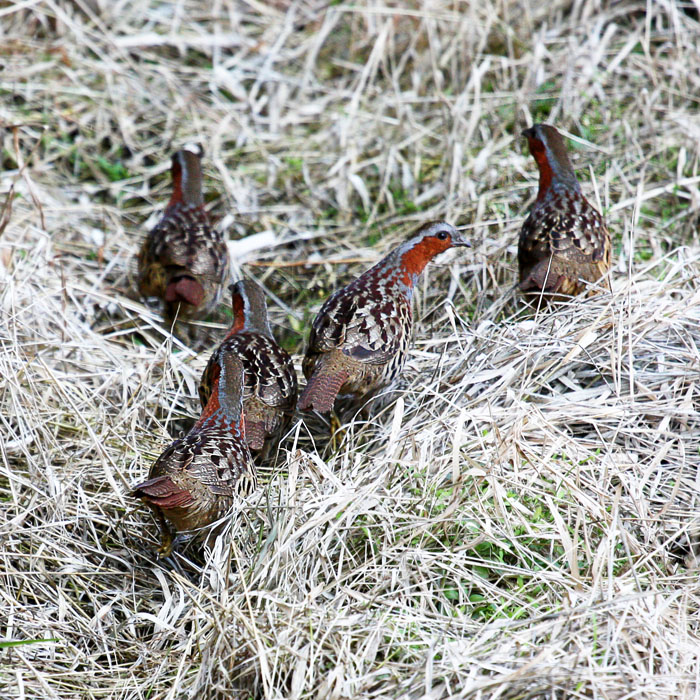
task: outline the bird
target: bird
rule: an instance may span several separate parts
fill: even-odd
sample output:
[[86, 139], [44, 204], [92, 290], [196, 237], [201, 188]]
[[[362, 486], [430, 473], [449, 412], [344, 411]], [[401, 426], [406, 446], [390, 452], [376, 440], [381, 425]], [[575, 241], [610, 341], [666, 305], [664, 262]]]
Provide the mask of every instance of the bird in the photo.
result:
[[202, 149], [196, 145], [176, 151], [172, 157], [171, 172], [173, 184], [172, 195], [160, 221], [149, 233], [143, 243], [138, 256], [138, 290], [143, 297], [158, 297], [163, 301], [166, 318], [171, 325], [175, 318], [186, 321], [206, 317], [218, 303], [229, 274], [229, 264], [227, 247], [222, 234], [211, 227], [204, 205], [201, 167]]
[[288, 427], [294, 412], [297, 396], [297, 380], [293, 363], [288, 353], [278, 345], [273, 336], [269, 325], [264, 292], [258, 284], [251, 280], [241, 280], [229, 287], [232, 297], [233, 323], [221, 345], [212, 355], [202, 375], [199, 392], [202, 407], [207, 405], [221, 356], [229, 353], [239, 358], [244, 368], [243, 408], [246, 440], [253, 455], [264, 457], [274, 442]]
[[536, 200], [521, 229], [518, 248], [519, 288], [525, 294], [542, 294], [549, 298], [561, 295], [573, 296], [582, 292], [588, 284], [596, 282], [609, 271], [611, 263], [611, 238], [601, 215], [584, 197], [568, 156], [562, 136], [552, 125], [536, 124], [521, 133], [528, 139], [529, 149], [539, 168], [539, 188]]
[[303, 373], [308, 381], [299, 399], [298, 408], [302, 411], [331, 412], [338, 394], [349, 394], [356, 399], [368, 397], [394, 380], [405, 365], [412, 329], [412, 312], [411, 303], [414, 286], [426, 265], [438, 254], [454, 246], [470, 245], [453, 226], [443, 221], [426, 223], [409, 239], [397, 247], [370, 269], [328, 298], [313, 321], [307, 348], [302, 366]]
[[171, 443], [151, 466], [148, 479], [133, 488], [131, 495], [140, 499], [154, 511], [161, 525], [162, 541], [159, 550], [160, 557], [168, 557], [183, 531], [199, 530], [221, 519], [232, 506], [237, 497], [243, 497], [253, 492], [257, 485], [257, 473], [245, 438], [242, 406], [244, 369], [241, 361], [232, 351], [218, 354], [216, 368], [212, 370], [211, 391], [205, 408], [189, 433]]

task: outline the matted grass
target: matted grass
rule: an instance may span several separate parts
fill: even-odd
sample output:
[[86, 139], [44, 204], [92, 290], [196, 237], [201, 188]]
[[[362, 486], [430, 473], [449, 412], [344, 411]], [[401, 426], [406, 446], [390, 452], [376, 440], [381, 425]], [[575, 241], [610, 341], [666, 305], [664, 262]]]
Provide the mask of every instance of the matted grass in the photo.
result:
[[[0, 696], [8, 698], [565, 698], [691, 698], [700, 693], [700, 594], [696, 564], [700, 446], [700, 118], [700, 30], [696, 3], [602, 3], [432, 2], [391, 7], [378, 3], [43, 1], [0, 6], [0, 116], [4, 124], [0, 258], [0, 505]], [[232, 240], [235, 268], [266, 286], [277, 336], [299, 361], [308, 324], [326, 295], [370, 264], [424, 220], [441, 217], [468, 228], [475, 248], [446, 254], [429, 267], [417, 291], [415, 345], [398, 389], [376, 408], [369, 423], [351, 416], [341, 448], [332, 455], [312, 422], [295, 421], [276, 463], [261, 470], [263, 482], [216, 541], [183, 548], [173, 563], [155, 561], [156, 522], [126, 494], [172, 437], [196, 416], [198, 377], [230, 317], [225, 308], [201, 328], [194, 346], [172, 336], [133, 292], [134, 254], [167, 198], [169, 153], [189, 140], [204, 143], [206, 200]], [[534, 314], [514, 296], [516, 235], [536, 190], [536, 169], [517, 134], [533, 120], [548, 120], [570, 135], [572, 155], [586, 194], [604, 210], [614, 239], [613, 291]]]

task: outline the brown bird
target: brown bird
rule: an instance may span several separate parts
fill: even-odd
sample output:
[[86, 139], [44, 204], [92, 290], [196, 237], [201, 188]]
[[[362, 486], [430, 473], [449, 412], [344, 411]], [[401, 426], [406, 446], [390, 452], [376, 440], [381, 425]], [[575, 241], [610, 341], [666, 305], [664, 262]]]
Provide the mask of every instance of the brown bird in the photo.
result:
[[357, 398], [369, 396], [395, 379], [405, 364], [412, 330], [412, 315], [411, 302], [414, 286], [426, 265], [438, 254], [454, 246], [469, 246], [468, 242], [449, 224], [439, 221], [423, 225], [413, 237], [399, 246], [369, 270], [326, 300], [313, 322], [307, 350], [303, 363], [303, 371], [308, 382], [299, 400], [299, 410], [306, 411], [314, 409], [322, 414], [331, 411], [338, 393], [350, 394]]
[[202, 406], [206, 405], [211, 394], [211, 388], [222, 355], [229, 354], [238, 358], [244, 367], [243, 409], [246, 440], [251, 451], [265, 454], [288, 426], [294, 412], [297, 396], [297, 378], [291, 358], [274, 340], [269, 324], [263, 290], [254, 281], [244, 280], [231, 285], [234, 320], [230, 330], [221, 345], [213, 354], [202, 375], [199, 391]]
[[563, 139], [554, 127], [544, 124], [536, 124], [522, 133], [528, 138], [529, 149], [539, 168], [539, 189], [536, 201], [521, 230], [518, 249], [520, 288], [525, 293], [543, 293], [547, 295], [575, 295], [586, 289], [586, 283], [596, 282], [609, 270], [611, 262], [611, 238], [600, 214], [583, 196], [569, 159]]
[[162, 529], [162, 544], [159, 550], [160, 556], [169, 556], [175, 542], [168, 521], [177, 533], [202, 528], [222, 518], [233, 504], [235, 498], [252, 492], [257, 484], [256, 471], [245, 439], [242, 409], [243, 383], [243, 364], [232, 352], [218, 353], [217, 365], [211, 371], [211, 390], [208, 402], [197, 422], [186, 436], [175, 441], [166, 449], [151, 467], [148, 480], [136, 486], [131, 495], [140, 498], [155, 511]]
[[171, 324], [176, 315], [179, 321], [205, 317], [220, 300], [222, 287], [228, 278], [229, 270], [227, 247], [221, 233], [211, 228], [204, 206], [202, 191], [201, 152], [185, 149], [176, 152], [172, 157], [173, 194], [160, 221], [149, 233], [142, 246], [138, 258], [138, 288], [143, 297], [159, 297], [164, 303], [166, 317]]

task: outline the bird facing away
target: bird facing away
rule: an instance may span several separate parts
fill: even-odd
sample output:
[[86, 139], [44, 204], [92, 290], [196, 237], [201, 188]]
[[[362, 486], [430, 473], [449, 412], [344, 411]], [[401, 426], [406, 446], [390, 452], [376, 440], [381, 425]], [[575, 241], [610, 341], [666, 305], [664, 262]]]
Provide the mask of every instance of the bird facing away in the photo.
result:
[[165, 314], [170, 324], [176, 316], [181, 321], [204, 317], [213, 309], [220, 299], [222, 288], [228, 278], [229, 268], [227, 248], [221, 233], [211, 228], [204, 206], [202, 191], [201, 151], [185, 150], [176, 151], [172, 158], [171, 172], [173, 183], [172, 195], [160, 221], [148, 234], [138, 255], [138, 289], [143, 297], [158, 297], [164, 302]]
[[228, 511], [237, 495], [243, 496], [253, 491], [257, 484], [257, 476], [245, 438], [242, 406], [244, 365], [233, 353], [219, 353], [216, 371], [212, 372], [212, 383], [209, 399], [200, 417], [187, 435], [173, 442], [160, 456], [150, 468], [149, 479], [133, 488], [132, 495], [140, 498], [157, 513], [164, 538], [159, 552], [161, 556], [168, 556], [172, 550], [173, 540], [168, 521], [177, 533], [201, 528], [216, 522]]
[[587, 282], [596, 282], [609, 270], [611, 262], [611, 239], [600, 213], [590, 205], [583, 195], [569, 159], [563, 139], [554, 127], [544, 124], [536, 124], [522, 133], [528, 138], [529, 149], [539, 168], [539, 189], [536, 201], [521, 230], [518, 251], [520, 290], [526, 293], [543, 293], [547, 295], [576, 295], [585, 289]]
[[414, 286], [426, 265], [438, 254], [454, 246], [469, 246], [468, 242], [449, 224], [441, 221], [425, 224], [408, 240], [396, 248], [373, 267], [327, 299], [313, 322], [307, 350], [302, 367], [308, 382], [300, 397], [298, 408], [303, 411], [314, 410], [323, 413], [331, 411], [338, 393], [350, 394], [359, 399], [372, 394], [395, 379], [405, 364], [412, 331], [412, 315], [411, 302]]
[[234, 318], [232, 326], [223, 342], [212, 355], [203, 373], [199, 389], [200, 399], [203, 407], [207, 405], [218, 371], [221, 356], [229, 354], [238, 358], [244, 368], [243, 408], [246, 442], [253, 453], [266, 453], [288, 426], [294, 412], [297, 396], [297, 378], [292, 361], [288, 353], [278, 345], [274, 339], [269, 325], [264, 292], [258, 284], [251, 280], [243, 280], [230, 286]]

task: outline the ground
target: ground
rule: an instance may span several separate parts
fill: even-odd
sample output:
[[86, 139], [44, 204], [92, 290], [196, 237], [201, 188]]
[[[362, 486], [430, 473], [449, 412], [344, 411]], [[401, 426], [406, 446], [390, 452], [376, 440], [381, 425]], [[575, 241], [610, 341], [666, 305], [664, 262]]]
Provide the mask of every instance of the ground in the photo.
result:
[[[0, 577], [0, 696], [7, 698], [583, 698], [693, 698], [700, 692], [700, 593], [693, 545], [700, 479], [700, 28], [697, 2], [398, 2], [42, 0], [0, 4], [0, 118], [4, 126], [0, 191]], [[297, 418], [275, 461], [261, 467], [261, 487], [239, 507], [218, 539], [186, 545], [173, 560], [156, 561], [156, 520], [127, 494], [170, 440], [196, 417], [198, 376], [231, 318], [225, 305], [188, 340], [170, 335], [158, 311], [134, 293], [135, 253], [168, 198], [170, 152], [189, 141], [203, 144], [206, 198], [213, 217], [230, 238], [234, 272], [256, 278], [267, 289], [274, 332], [299, 365], [310, 320], [328, 294], [378, 259], [425, 220], [443, 218], [464, 228], [474, 247], [446, 253], [428, 268], [417, 290], [415, 344], [397, 390], [365, 418], [348, 416], [344, 441], [333, 453], [320, 426]], [[615, 243], [611, 291], [534, 314], [515, 296], [517, 234], [537, 190], [537, 173], [519, 131], [543, 120], [564, 132], [585, 194], [605, 215]]]

